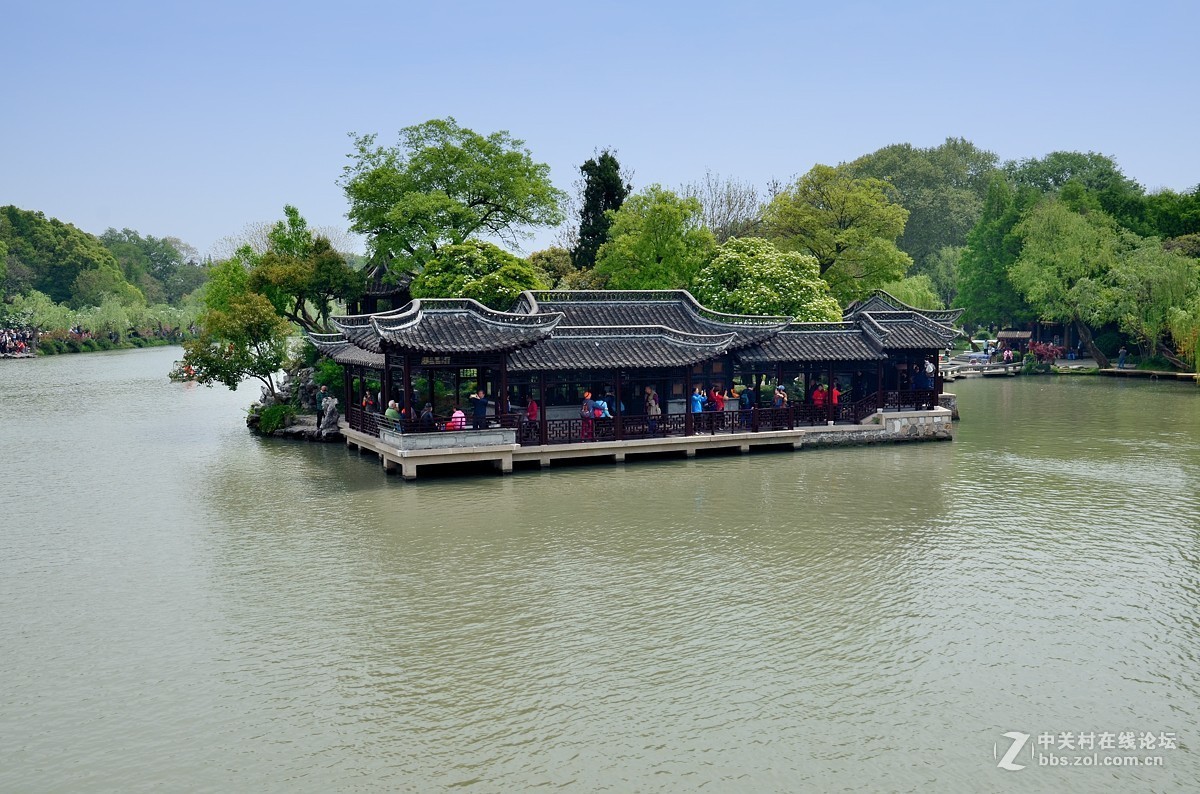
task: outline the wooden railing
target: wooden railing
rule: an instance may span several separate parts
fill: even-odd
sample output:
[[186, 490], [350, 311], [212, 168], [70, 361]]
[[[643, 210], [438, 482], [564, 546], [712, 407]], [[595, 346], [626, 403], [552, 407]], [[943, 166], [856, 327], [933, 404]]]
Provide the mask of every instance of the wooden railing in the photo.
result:
[[[640, 415], [598, 419], [573, 418], [528, 420], [523, 412], [488, 417], [486, 428], [504, 427], [516, 430], [518, 443], [524, 445], [559, 444], [656, 438], [669, 436], [710, 435], [795, 429], [799, 427], [823, 425], [829, 420], [840, 423], [857, 423], [879, 410], [882, 396], [884, 411], [923, 410], [937, 405], [937, 393], [933, 390], [892, 390], [868, 395], [855, 402], [844, 401], [832, 408], [801, 403], [781, 408], [758, 408], [694, 414], [675, 413], [652, 417]], [[431, 427], [428, 420], [413, 419], [391, 420], [380, 414], [352, 407], [347, 410], [347, 422], [351, 429], [374, 436], [383, 428], [405, 433], [439, 432], [450, 429], [451, 417], [435, 416]], [[462, 431], [475, 430], [473, 418], [467, 415]]]

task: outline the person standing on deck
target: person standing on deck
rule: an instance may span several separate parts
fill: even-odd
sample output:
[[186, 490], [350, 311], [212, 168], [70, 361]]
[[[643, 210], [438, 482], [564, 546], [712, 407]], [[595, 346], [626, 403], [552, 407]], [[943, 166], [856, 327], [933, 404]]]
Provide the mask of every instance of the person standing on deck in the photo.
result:
[[1127, 355], [1127, 350], [1123, 344], [1118, 351], [1117, 369], [1124, 369], [1125, 362]]
[[480, 387], [474, 396], [469, 397], [472, 406], [473, 424], [473, 429], [484, 429], [487, 425], [487, 415], [488, 399], [486, 398], [484, 390]]
[[645, 412], [648, 418], [648, 428], [651, 435], [655, 434], [657, 430], [658, 417], [662, 414], [658, 396], [652, 385], [647, 385], [644, 390], [645, 394], [644, 400]]

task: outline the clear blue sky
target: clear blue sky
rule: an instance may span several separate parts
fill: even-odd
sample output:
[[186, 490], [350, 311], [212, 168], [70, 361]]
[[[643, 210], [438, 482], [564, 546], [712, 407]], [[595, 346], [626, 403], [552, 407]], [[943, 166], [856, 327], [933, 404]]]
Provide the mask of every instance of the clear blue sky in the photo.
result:
[[[0, 119], [0, 203], [36, 209], [97, 234], [112, 225], [158, 236], [178, 236], [203, 251], [251, 222], [280, 219], [284, 203], [296, 204], [312, 225], [346, 226], [346, 202], [336, 183], [351, 147], [348, 132], [375, 132], [389, 145], [401, 127], [448, 115], [483, 134], [503, 129], [524, 140], [561, 188], [570, 189], [580, 163], [600, 147], [614, 148], [640, 188], [655, 181], [674, 188], [711, 170], [761, 185], [803, 173], [817, 163], [837, 164], [895, 142], [929, 147], [960, 135], [1006, 159], [1038, 157], [1055, 150], [1097, 151], [1114, 157], [1125, 173], [1148, 188], [1188, 189], [1200, 182], [1200, 74], [1194, 41], [1200, 26], [1200, 4], [1184, 0], [1128, 2], [696, 2], [323, 2], [43, 2], [6, 3], [0, 59], [4, 111]], [[551, 234], [543, 232], [526, 250], [546, 244]]]

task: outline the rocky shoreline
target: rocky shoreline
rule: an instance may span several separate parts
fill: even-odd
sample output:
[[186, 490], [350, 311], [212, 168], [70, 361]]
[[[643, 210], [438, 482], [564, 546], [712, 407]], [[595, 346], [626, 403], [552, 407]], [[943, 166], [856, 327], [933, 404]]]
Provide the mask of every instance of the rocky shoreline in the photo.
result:
[[268, 435], [273, 438], [283, 438], [313, 442], [323, 443], [342, 442], [344, 438], [340, 430], [322, 430], [318, 425], [316, 415], [299, 415], [292, 418], [292, 423]]

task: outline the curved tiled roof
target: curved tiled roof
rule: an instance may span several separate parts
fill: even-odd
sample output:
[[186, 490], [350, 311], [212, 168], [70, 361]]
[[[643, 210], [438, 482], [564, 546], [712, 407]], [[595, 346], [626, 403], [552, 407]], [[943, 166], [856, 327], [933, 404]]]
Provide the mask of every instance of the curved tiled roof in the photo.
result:
[[308, 337], [321, 352], [340, 364], [353, 364], [382, 370], [384, 366], [384, 357], [383, 353], [371, 352], [358, 347], [349, 341], [341, 334], [315, 334], [309, 333]]
[[884, 290], [876, 289], [865, 299], [851, 303], [846, 309], [843, 315], [849, 318], [862, 312], [875, 312], [908, 311], [918, 313], [937, 323], [948, 325], [955, 323], [964, 312], [963, 308], [940, 310], [926, 310], [907, 305]]
[[728, 314], [703, 307], [687, 290], [545, 290], [523, 292], [514, 310], [534, 314], [547, 311], [562, 312], [566, 317], [565, 323], [571, 326], [612, 327], [661, 326], [692, 334], [735, 333], [734, 349], [769, 337], [788, 324], [791, 318], [778, 316]]
[[784, 362], [871, 361], [885, 359], [878, 339], [854, 322], [835, 323], [792, 323], [772, 338], [738, 352], [738, 359], [743, 362], [760, 364]]
[[471, 299], [417, 299], [398, 311], [372, 316], [371, 323], [377, 336], [389, 345], [414, 351], [434, 353], [454, 353], [505, 352], [536, 343], [548, 337], [563, 318], [562, 313], [518, 314], [493, 310]]
[[375, 319], [399, 314], [406, 311], [411, 304], [404, 307], [380, 313], [361, 315], [330, 317], [330, 324], [342, 334], [349, 341], [359, 347], [371, 352], [382, 353], [382, 348], [379, 335], [373, 323]]
[[385, 259], [378, 259], [369, 265], [365, 273], [365, 295], [389, 297], [407, 293], [414, 278], [413, 274], [409, 272], [402, 272], [393, 277], [390, 274], [390, 268]]
[[660, 326], [593, 327], [559, 326], [551, 337], [531, 347], [515, 351], [508, 356], [509, 371], [629, 368], [629, 369], [691, 366], [723, 353], [736, 341], [735, 333], [713, 334], [692, 334]]
[[421, 353], [507, 353], [512, 371], [632, 368], [636, 369], [686, 367], [735, 350], [741, 362], [759, 364], [782, 362], [863, 362], [883, 359], [890, 350], [929, 350], [943, 347], [958, 332], [915, 310], [857, 310], [847, 321], [834, 323], [792, 323], [781, 317], [730, 315], [705, 309], [685, 290], [656, 291], [539, 291], [522, 293], [513, 313], [493, 310], [471, 299], [417, 299], [402, 308], [376, 314], [331, 318], [336, 334], [310, 334], [314, 344], [339, 362], [383, 368], [383, 348]]
[[871, 311], [859, 315], [859, 319], [865, 322], [874, 323], [883, 333], [883, 347], [888, 350], [899, 349], [940, 349], [959, 334], [956, 330], [938, 323], [916, 311]]

